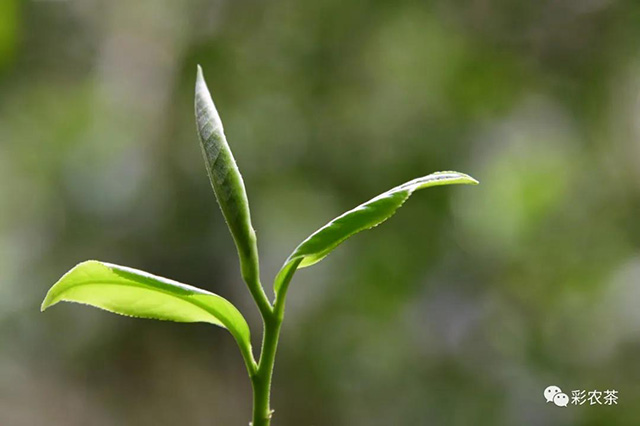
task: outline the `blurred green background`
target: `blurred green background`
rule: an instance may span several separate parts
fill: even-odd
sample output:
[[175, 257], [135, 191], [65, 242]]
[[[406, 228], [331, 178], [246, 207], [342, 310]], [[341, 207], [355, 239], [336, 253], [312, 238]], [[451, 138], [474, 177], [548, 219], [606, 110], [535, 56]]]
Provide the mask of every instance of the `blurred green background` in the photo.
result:
[[[135, 267], [208, 289], [231, 299], [248, 316], [258, 346], [260, 319], [241, 280], [233, 244], [206, 177], [195, 130], [193, 98], [196, 64], [201, 63], [247, 186], [261, 251], [263, 281], [269, 284], [287, 255], [303, 238], [338, 214], [401, 182], [438, 170], [462, 170], [481, 180], [481, 186], [435, 188], [418, 194], [389, 222], [346, 243], [321, 264], [299, 272], [292, 283], [273, 389], [274, 425], [640, 425], [640, 2], [611, 0], [300, 1], [296, 0], [136, 1], [0, 0], [0, 424], [4, 426], [169, 425], [247, 425], [250, 415], [250, 389], [242, 361], [228, 332], [205, 325], [189, 325], [127, 319], [76, 305], [59, 306], [41, 315], [38, 308], [48, 288], [75, 263], [92, 258]], [[542, 390], [551, 383], [565, 390], [618, 390], [619, 404], [559, 408], [544, 401]]]

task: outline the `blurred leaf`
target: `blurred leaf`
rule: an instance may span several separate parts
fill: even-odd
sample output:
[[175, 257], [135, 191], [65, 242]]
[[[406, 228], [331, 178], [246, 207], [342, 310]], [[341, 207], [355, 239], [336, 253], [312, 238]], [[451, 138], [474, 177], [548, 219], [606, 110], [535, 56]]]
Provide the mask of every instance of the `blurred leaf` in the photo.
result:
[[478, 184], [476, 180], [469, 176], [461, 173], [450, 171], [446, 172], [438, 172], [412, 180], [385, 192], [336, 218], [318, 230], [300, 244], [288, 258], [275, 279], [275, 290], [278, 294], [283, 285], [297, 268], [310, 266], [320, 261], [344, 241], [358, 232], [377, 226], [392, 216], [399, 207], [411, 196], [414, 191], [433, 186], [455, 184]]
[[2, 66], [12, 58], [16, 48], [19, 24], [20, 6], [18, 0], [4, 0], [0, 2], [0, 66]]
[[135, 269], [97, 261], [87, 261], [79, 264], [62, 277], [49, 291], [41, 307], [43, 311], [61, 301], [73, 302], [90, 305], [118, 314], [134, 317], [183, 322], [205, 322], [228, 329], [234, 337], [243, 351], [250, 352], [250, 330], [243, 316], [229, 301], [213, 293]]

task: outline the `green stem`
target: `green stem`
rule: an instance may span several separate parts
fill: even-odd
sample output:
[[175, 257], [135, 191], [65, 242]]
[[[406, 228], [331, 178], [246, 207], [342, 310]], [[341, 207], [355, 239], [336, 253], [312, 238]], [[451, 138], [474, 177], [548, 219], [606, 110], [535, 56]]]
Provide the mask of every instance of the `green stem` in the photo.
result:
[[240, 260], [241, 272], [243, 278], [263, 318], [268, 317], [272, 312], [272, 307], [264, 291], [264, 289], [260, 281], [259, 262], [256, 239], [254, 234], [253, 236], [252, 243], [247, 251], [238, 250]]
[[256, 374], [252, 377], [253, 393], [254, 401], [252, 426], [269, 426], [272, 413], [270, 406], [270, 391], [276, 353], [282, 321], [278, 316], [274, 314], [265, 319], [262, 350], [260, 360]]
[[283, 282], [281, 286], [274, 286], [281, 289], [276, 296], [271, 312], [263, 316], [264, 327], [261, 354], [257, 369], [255, 374], [251, 376], [254, 402], [252, 426], [270, 426], [270, 423], [273, 411], [270, 407], [270, 397], [272, 377], [279, 338], [282, 323], [284, 319], [284, 312], [287, 289], [290, 282], [300, 261], [299, 259], [283, 278]]

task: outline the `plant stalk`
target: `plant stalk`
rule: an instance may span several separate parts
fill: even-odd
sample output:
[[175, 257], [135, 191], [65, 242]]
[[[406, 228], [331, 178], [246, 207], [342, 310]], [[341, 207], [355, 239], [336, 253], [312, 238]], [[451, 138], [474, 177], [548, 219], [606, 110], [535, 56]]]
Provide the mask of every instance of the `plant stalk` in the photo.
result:
[[269, 426], [273, 411], [270, 407], [270, 395], [271, 385], [276, 353], [282, 321], [282, 318], [275, 313], [264, 319], [264, 324], [263, 341], [260, 359], [256, 374], [251, 378], [253, 390], [253, 415], [252, 426]]
[[264, 289], [260, 281], [260, 272], [256, 237], [253, 233], [250, 248], [245, 251], [238, 249], [242, 277], [246, 284], [263, 318], [269, 316], [272, 312], [272, 307], [264, 291]]
[[287, 290], [290, 282], [300, 261], [298, 260], [282, 279], [281, 290], [277, 293], [273, 305], [272, 311], [268, 314], [263, 316], [264, 328], [260, 360], [255, 374], [251, 376], [254, 401], [252, 426], [270, 426], [270, 423], [273, 411], [270, 407], [270, 399], [271, 385], [276, 353], [282, 324], [284, 318], [284, 314]]

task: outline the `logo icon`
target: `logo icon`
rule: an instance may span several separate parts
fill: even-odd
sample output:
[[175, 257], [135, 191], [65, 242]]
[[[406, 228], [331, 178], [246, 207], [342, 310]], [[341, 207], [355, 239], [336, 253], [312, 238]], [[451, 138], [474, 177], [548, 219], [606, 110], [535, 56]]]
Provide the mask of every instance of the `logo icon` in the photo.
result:
[[559, 407], [567, 407], [569, 404], [578, 406], [587, 405], [610, 405], [608, 406], [618, 405], [618, 391], [609, 389], [603, 391], [595, 390], [590, 391], [582, 390], [571, 390], [572, 397], [570, 398], [567, 393], [562, 392], [561, 388], [554, 385], [546, 387], [543, 393], [545, 399], [547, 403], [552, 402]]
[[562, 393], [562, 391], [558, 386], [552, 385], [547, 387], [544, 391], [544, 396], [546, 400], [547, 403], [552, 402], [554, 402], [554, 397], [558, 394]]
[[567, 406], [569, 402], [569, 398], [567, 394], [561, 392], [554, 395], [553, 401], [556, 406], [563, 407], [567, 407]]

